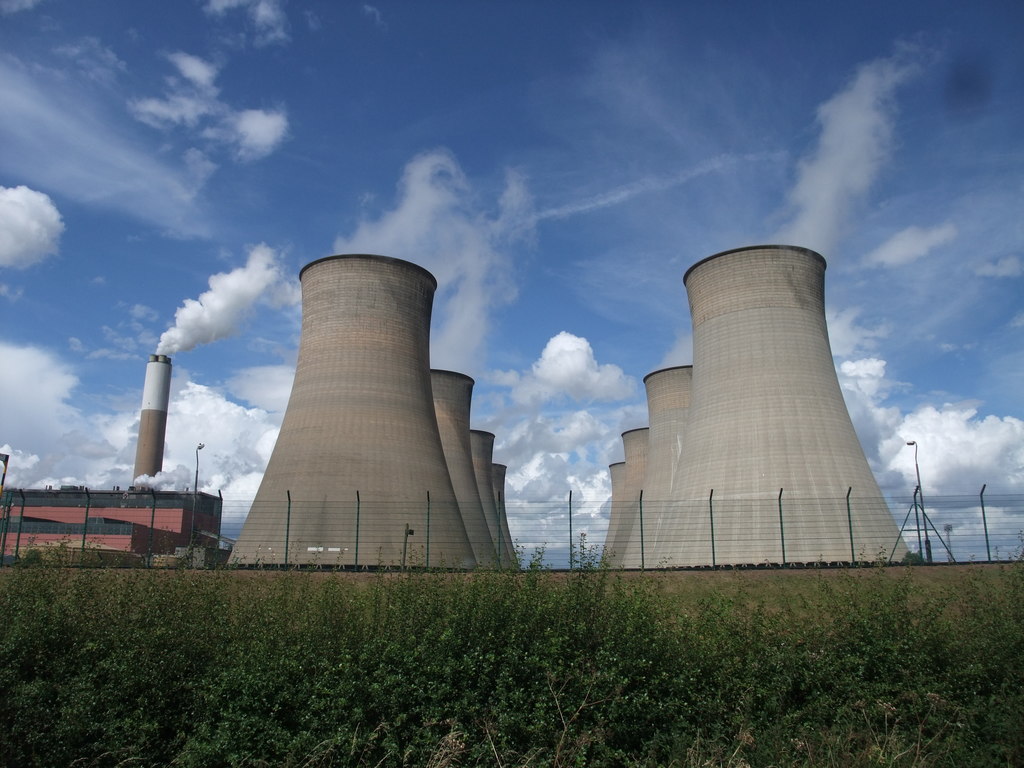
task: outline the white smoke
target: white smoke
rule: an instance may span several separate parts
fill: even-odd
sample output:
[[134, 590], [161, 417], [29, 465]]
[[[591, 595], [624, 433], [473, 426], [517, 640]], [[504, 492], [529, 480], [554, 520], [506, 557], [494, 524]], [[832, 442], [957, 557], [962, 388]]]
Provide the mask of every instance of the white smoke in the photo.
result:
[[808, 247], [830, 256], [839, 240], [850, 208], [871, 188], [891, 150], [894, 109], [893, 97], [897, 87], [907, 81], [917, 70], [904, 51], [889, 58], [876, 60], [863, 65], [847, 87], [819, 106], [816, 119], [821, 129], [817, 145], [800, 163], [796, 184], [790, 193], [790, 202], [795, 211], [792, 221], [775, 235], [776, 241]]
[[225, 273], [218, 273], [209, 278], [209, 288], [196, 299], [188, 299], [175, 311], [175, 325], [162, 334], [157, 350], [157, 354], [172, 354], [234, 335], [251, 312], [254, 305], [262, 300], [277, 306], [299, 303], [297, 288], [283, 277], [276, 252], [264, 244], [251, 248], [246, 265]]

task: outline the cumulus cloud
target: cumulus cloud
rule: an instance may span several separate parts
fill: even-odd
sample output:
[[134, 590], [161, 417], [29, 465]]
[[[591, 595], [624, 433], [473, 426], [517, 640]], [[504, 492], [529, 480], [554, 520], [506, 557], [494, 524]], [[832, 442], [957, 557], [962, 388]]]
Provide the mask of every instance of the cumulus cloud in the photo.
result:
[[483, 345], [490, 327], [492, 311], [515, 300], [516, 288], [513, 278], [512, 246], [527, 243], [532, 232], [530, 221], [531, 200], [522, 177], [510, 171], [495, 209], [486, 210], [453, 155], [441, 150], [418, 155], [406, 165], [400, 181], [395, 206], [375, 219], [363, 219], [352, 234], [339, 236], [334, 243], [335, 253], [373, 253], [405, 259], [427, 268], [438, 280], [431, 344], [432, 366], [471, 373], [483, 369]]
[[1024, 274], [1024, 264], [1018, 255], [1009, 255], [1001, 258], [993, 262], [987, 262], [976, 268], [975, 273], [980, 276], [991, 277], [1018, 277]]
[[[167, 78], [165, 94], [159, 98], [152, 97], [134, 100], [129, 105], [131, 112], [139, 120], [158, 129], [179, 126], [198, 131], [198, 135], [215, 143], [232, 147], [238, 160], [245, 162], [261, 159], [275, 150], [287, 138], [288, 120], [284, 110], [245, 109], [236, 110], [220, 99], [220, 93], [215, 84], [219, 69], [216, 64], [183, 52], [167, 53], [167, 58], [177, 70], [177, 75]], [[212, 164], [202, 154], [190, 158], [190, 171], [202, 182], [213, 169]]]
[[228, 390], [235, 396], [257, 407], [273, 413], [283, 413], [286, 408], [295, 374], [295, 367], [286, 365], [274, 365], [250, 367], [237, 372], [227, 381]]
[[854, 204], [867, 193], [874, 182], [891, 150], [894, 114], [894, 94], [918, 70], [906, 51], [889, 58], [875, 60], [861, 66], [848, 86], [818, 107], [817, 122], [820, 129], [817, 146], [799, 162], [797, 180], [789, 196], [794, 213], [791, 221], [776, 234], [777, 241], [810, 247], [827, 255], [832, 254], [842, 232], [847, 215]]
[[23, 186], [9, 188], [0, 186], [0, 267], [26, 268], [57, 252], [64, 224], [59, 212], [48, 195]]
[[255, 34], [254, 42], [258, 45], [287, 43], [289, 39], [287, 19], [280, 0], [208, 0], [204, 8], [209, 15], [222, 16], [232, 10], [239, 9], [244, 11]]
[[209, 278], [209, 290], [201, 294], [198, 299], [188, 299], [175, 311], [175, 324], [162, 334], [157, 350], [158, 354], [171, 354], [192, 349], [201, 344], [209, 343], [236, 334], [258, 300], [276, 304], [289, 303], [295, 301], [296, 293], [286, 283], [276, 253], [266, 245], [260, 244], [251, 249], [246, 265], [225, 273], [218, 273]]
[[562, 331], [548, 341], [538, 360], [534, 362], [529, 372], [516, 378], [511, 395], [516, 402], [527, 404], [537, 404], [567, 397], [580, 402], [594, 401], [603, 402], [625, 399], [635, 393], [636, 383], [617, 366], [612, 364], [599, 364], [587, 339]]
[[952, 224], [947, 223], [942, 225], [928, 229], [912, 226], [904, 229], [894, 235], [866, 256], [864, 260], [865, 264], [889, 267], [903, 266], [919, 259], [935, 248], [952, 241], [957, 236], [957, 230]]

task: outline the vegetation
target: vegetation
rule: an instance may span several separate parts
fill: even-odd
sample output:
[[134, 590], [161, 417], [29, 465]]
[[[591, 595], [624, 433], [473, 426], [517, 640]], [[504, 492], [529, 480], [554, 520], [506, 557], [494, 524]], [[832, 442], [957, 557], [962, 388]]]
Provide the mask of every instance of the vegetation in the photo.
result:
[[622, 574], [591, 566], [568, 575], [543, 572], [462, 574], [418, 573], [357, 577], [352, 574], [105, 570], [40, 567], [7, 569], [0, 581], [0, 764], [8, 766], [477, 766], [980, 766], [1024, 764], [1024, 566], [884, 569], [812, 573]]

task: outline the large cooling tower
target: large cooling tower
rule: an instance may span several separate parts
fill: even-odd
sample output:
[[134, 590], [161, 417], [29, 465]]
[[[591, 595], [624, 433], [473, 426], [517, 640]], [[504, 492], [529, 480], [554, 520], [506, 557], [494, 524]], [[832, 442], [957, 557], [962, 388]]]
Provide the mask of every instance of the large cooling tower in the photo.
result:
[[691, 401], [674, 495], [694, 508], [685, 512], [676, 565], [736, 563], [838, 561], [874, 557], [896, 546], [899, 533], [865, 458], [841, 393], [830, 349], [824, 311], [824, 258], [811, 250], [789, 246], [758, 246], [722, 252], [696, 263], [684, 276], [692, 318], [694, 356]]
[[652, 372], [644, 378], [647, 398], [649, 422], [648, 453], [643, 491], [644, 495], [645, 562], [649, 564], [659, 564], [675, 555], [674, 546], [678, 541], [680, 516], [685, 514], [685, 509], [674, 503], [674, 488], [685, 431], [686, 417], [689, 411], [693, 370], [693, 366], [678, 366]]
[[152, 354], [149, 358], [146, 369], [135, 463], [133, 473], [133, 480], [143, 475], [154, 476], [162, 470], [171, 377], [171, 360], [169, 356]]
[[648, 550], [645, 509], [642, 504], [641, 493], [645, 479], [648, 456], [649, 438], [649, 427], [628, 430], [622, 434], [625, 462], [623, 493], [624, 514], [616, 538], [617, 548], [622, 552], [620, 565], [625, 568], [651, 567], [655, 563], [648, 558]]
[[622, 567], [622, 553], [618, 540], [621, 536], [626, 505], [623, 500], [623, 492], [625, 484], [625, 462], [619, 462], [609, 465], [611, 483], [611, 491], [609, 520], [603, 552], [606, 563], [613, 567]]
[[278, 438], [262, 482], [233, 553], [241, 563], [282, 563], [287, 538], [289, 563], [355, 564], [362, 566], [409, 564], [471, 568], [476, 562], [460, 516], [441, 441], [433, 402], [429, 360], [429, 327], [436, 280], [423, 268], [401, 260], [373, 255], [343, 255], [314, 260], [300, 271], [303, 312], [300, 347], [292, 390]]
[[502, 535], [499, 512], [493, 491], [493, 445], [495, 437], [493, 433], [480, 430], [471, 430], [471, 447], [474, 472], [481, 500], [491, 539], [491, 546], [496, 558], [499, 551], [498, 544]]
[[492, 476], [493, 490], [501, 534], [501, 540], [496, 548], [501, 554], [500, 567], [518, 567], [518, 558], [508, 522], [505, 497], [507, 466], [500, 464], [492, 464]]
[[452, 371], [432, 370], [431, 377], [434, 404], [444, 453], [464, 525], [478, 564], [491, 565], [495, 563], [496, 557], [476, 480], [473, 462], [470, 432], [471, 399], [474, 382], [469, 376]]

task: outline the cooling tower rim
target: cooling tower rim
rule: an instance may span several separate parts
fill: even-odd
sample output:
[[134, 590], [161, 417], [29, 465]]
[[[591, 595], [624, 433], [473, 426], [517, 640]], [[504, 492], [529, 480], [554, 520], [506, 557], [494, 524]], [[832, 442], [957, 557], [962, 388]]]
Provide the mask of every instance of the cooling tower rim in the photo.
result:
[[635, 432], [644, 431], [649, 431], [650, 427], [640, 427], [627, 430], [620, 434], [623, 439], [627, 435]]
[[424, 274], [432, 282], [435, 291], [437, 287], [437, 281], [433, 274], [422, 266], [406, 260], [393, 257], [374, 254], [337, 254], [320, 258], [310, 262], [303, 266], [299, 273], [299, 279], [301, 280], [305, 271], [314, 266], [328, 261], [348, 259], [359, 259], [390, 263], [412, 268]]
[[811, 256], [821, 262], [823, 268], [827, 268], [827, 263], [824, 257], [819, 253], [809, 248], [798, 246], [782, 244], [764, 244], [747, 246], [731, 249], [717, 253], [702, 259], [695, 263], [684, 273], [683, 280], [684, 286], [689, 276], [695, 269], [708, 262], [717, 258], [740, 252], [771, 249], [789, 251], [800, 252]]
[[492, 439], [497, 437], [494, 433], [484, 430], [475, 429], [471, 429], [470, 431], [472, 435], [472, 433], [476, 433], [480, 434], [484, 436], [488, 436], [492, 438]]
[[623, 466], [627, 463], [625, 461], [622, 461], [618, 462], [614, 462], [607, 467], [610, 469], [613, 467]]
[[647, 380], [655, 375], [671, 371], [685, 369], [693, 369], [692, 363], [687, 365], [671, 366], [655, 370], [645, 375], [642, 381], [646, 384]]
[[437, 373], [460, 378], [467, 380], [471, 384], [475, 384], [475, 380], [466, 374], [460, 372], [444, 369], [437, 369], [431, 368], [429, 373], [433, 374]]
[[507, 465], [499, 463], [496, 463], [492, 462], [492, 467], [495, 469], [503, 469], [507, 470], [508, 469]]

